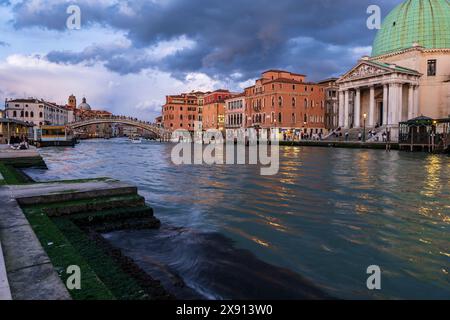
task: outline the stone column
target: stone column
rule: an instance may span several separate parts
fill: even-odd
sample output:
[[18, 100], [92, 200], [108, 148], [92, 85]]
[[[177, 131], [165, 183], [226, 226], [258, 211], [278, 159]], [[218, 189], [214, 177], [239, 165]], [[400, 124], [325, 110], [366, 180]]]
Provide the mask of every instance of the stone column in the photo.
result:
[[374, 127], [375, 125], [375, 87], [373, 86], [370, 87], [369, 114], [369, 121], [368, 126], [370, 127]]
[[355, 128], [360, 128], [361, 109], [361, 92], [360, 88], [357, 88], [356, 91], [355, 101], [354, 120], [354, 124]]
[[403, 121], [403, 84], [399, 84], [398, 89], [398, 116], [396, 125], [398, 125], [398, 123]]
[[383, 87], [383, 124], [385, 127], [388, 123], [389, 101], [389, 89], [387, 84], [384, 84]]
[[414, 109], [413, 118], [418, 117], [420, 116], [419, 103], [419, 86], [417, 85], [415, 85], [413, 90], [414, 102]]
[[392, 82], [389, 86], [389, 99], [388, 104], [389, 108], [388, 119], [388, 125], [394, 125], [397, 121], [397, 117], [398, 113], [397, 109], [398, 101], [398, 84]]
[[338, 123], [339, 121], [339, 127], [344, 127], [344, 93], [343, 91], [339, 91], [339, 104], [338, 108], [339, 112], [339, 118]]
[[414, 117], [415, 110], [414, 101], [414, 88], [412, 84], [409, 85], [408, 100], [408, 118], [407, 120], [413, 119]]
[[349, 127], [349, 90], [346, 90], [344, 94], [345, 95], [344, 100], [344, 126], [347, 130]]

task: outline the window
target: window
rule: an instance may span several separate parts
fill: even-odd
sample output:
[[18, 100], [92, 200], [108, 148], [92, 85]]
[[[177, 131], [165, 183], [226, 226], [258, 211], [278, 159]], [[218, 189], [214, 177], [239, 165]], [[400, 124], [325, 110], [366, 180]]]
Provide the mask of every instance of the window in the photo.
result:
[[280, 112], [278, 115], [278, 122], [281, 123], [282, 121], [282, 115]]
[[30, 113], [30, 117], [34, 118], [34, 113], [32, 110]]
[[17, 111], [13, 111], [13, 117], [17, 117]]
[[436, 76], [437, 62], [436, 60], [428, 60], [428, 67], [427, 72], [428, 76]]
[[294, 107], [295, 109], [296, 103], [296, 99], [294, 98], [292, 98], [292, 107]]
[[282, 97], [279, 97], [278, 99], [278, 103], [279, 107], [282, 107], [283, 102]]
[[308, 101], [305, 97], [304, 103], [304, 107], [307, 108], [308, 108]]

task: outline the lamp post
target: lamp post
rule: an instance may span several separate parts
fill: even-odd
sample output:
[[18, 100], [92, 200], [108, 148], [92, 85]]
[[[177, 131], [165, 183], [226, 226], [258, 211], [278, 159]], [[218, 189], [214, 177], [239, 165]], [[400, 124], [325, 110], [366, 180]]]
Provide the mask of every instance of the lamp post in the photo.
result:
[[363, 118], [364, 118], [363, 125], [363, 143], [367, 142], [366, 141], [366, 123], [367, 115], [368, 114], [364, 113]]

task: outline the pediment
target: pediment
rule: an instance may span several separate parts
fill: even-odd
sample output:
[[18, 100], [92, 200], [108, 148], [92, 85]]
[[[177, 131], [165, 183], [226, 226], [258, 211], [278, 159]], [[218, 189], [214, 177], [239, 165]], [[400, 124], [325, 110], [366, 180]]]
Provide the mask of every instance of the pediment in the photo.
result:
[[377, 66], [376, 65], [365, 62], [361, 62], [355, 67], [340, 78], [338, 82], [345, 82], [345, 81], [358, 79], [371, 77], [389, 73], [393, 72], [389, 68], [385, 68]]

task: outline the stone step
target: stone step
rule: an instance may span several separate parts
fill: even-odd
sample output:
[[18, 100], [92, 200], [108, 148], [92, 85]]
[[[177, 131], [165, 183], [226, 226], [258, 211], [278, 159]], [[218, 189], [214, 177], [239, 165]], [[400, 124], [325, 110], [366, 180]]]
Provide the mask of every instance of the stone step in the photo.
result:
[[105, 222], [116, 221], [124, 220], [132, 218], [136, 218], [153, 217], [153, 209], [149, 207], [145, 206], [139, 206], [141, 207], [115, 209], [107, 210], [100, 212], [96, 214], [89, 212], [81, 213], [70, 216], [70, 219], [78, 225], [83, 226], [96, 224]]
[[133, 230], [152, 229], [156, 229], [160, 227], [160, 220], [152, 216], [147, 217], [137, 218], [134, 217], [118, 221], [106, 221], [95, 225], [94, 227], [95, 231], [100, 233], [104, 233], [123, 230]]
[[71, 192], [71, 190], [64, 191], [27, 197], [23, 197], [17, 198], [18, 203], [22, 206], [34, 205], [43, 204], [49, 204], [61, 202], [90, 199], [95, 198], [113, 196], [132, 195], [137, 194], [137, 188], [132, 186], [126, 186], [128, 187], [123, 187], [104, 189], [97, 189], [86, 191], [75, 191]]
[[62, 216], [72, 215], [80, 213], [93, 212], [97, 212], [111, 209], [120, 208], [140, 207], [145, 205], [145, 199], [137, 194], [128, 195], [113, 197], [106, 197], [100, 198], [86, 199], [82, 201], [74, 201], [62, 203], [56, 206], [49, 205], [52, 207], [47, 207], [43, 210], [49, 217], [53, 217]]

